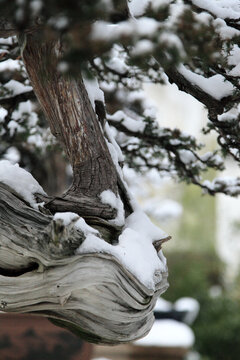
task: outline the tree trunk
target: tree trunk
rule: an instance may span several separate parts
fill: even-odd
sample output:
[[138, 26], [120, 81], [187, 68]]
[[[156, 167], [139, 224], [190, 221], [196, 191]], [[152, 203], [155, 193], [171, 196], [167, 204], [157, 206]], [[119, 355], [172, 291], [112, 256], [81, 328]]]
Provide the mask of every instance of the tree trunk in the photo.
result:
[[57, 63], [61, 54], [60, 44], [53, 41], [40, 44], [38, 36], [32, 34], [27, 37], [27, 41], [23, 53], [24, 62], [36, 94], [50, 125], [51, 131], [63, 145], [73, 169], [73, 184], [68, 192], [75, 196], [87, 195], [91, 197], [95, 197], [108, 188], [117, 193], [116, 171], [107, 147], [99, 122], [91, 104], [86, 90], [81, 77], [76, 80], [65, 77], [57, 71]]

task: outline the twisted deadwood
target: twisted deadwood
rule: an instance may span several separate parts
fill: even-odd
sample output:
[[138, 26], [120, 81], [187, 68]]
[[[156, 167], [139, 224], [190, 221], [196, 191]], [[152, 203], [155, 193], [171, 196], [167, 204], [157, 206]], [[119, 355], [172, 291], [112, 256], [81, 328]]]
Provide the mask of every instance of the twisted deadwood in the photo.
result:
[[82, 232], [73, 228], [66, 228], [56, 242], [52, 240], [53, 223], [52, 216], [46, 215], [29, 207], [14, 191], [4, 184], [0, 184], [0, 307], [5, 312], [11, 312], [37, 314], [51, 318], [57, 325], [64, 326], [90, 342], [106, 344], [115, 344], [134, 340], [143, 336], [150, 330], [154, 320], [153, 310], [157, 297], [167, 289], [167, 273], [163, 273], [161, 281], [156, 285], [155, 291], [148, 289], [142, 284], [113, 256], [101, 253], [74, 255], [75, 250], [85, 240]]

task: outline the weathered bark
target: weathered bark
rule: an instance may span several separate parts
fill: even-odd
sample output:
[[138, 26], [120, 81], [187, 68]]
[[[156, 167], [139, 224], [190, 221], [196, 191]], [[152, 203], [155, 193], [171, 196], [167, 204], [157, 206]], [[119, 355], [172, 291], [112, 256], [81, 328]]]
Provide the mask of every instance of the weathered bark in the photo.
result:
[[91, 342], [113, 344], [134, 340], [145, 335], [150, 329], [154, 320], [153, 309], [157, 298], [167, 287], [167, 273], [158, 274], [159, 281], [156, 285], [155, 291], [148, 289], [142, 284], [112, 256], [104, 254], [89, 254], [75, 255], [75, 250], [84, 240], [83, 234], [73, 227], [62, 227], [59, 232], [56, 231], [57, 227], [51, 216], [45, 215], [31, 208], [10, 189], [6, 185], [0, 184], [0, 306], [4, 312], [15, 312], [37, 314], [49, 317], [57, 324], [66, 327]]
[[77, 80], [65, 77], [57, 71], [57, 63], [61, 54], [60, 44], [54, 41], [43, 42], [41, 37], [38, 37], [35, 33], [27, 36], [26, 45], [23, 52], [23, 57], [26, 68], [39, 101], [48, 120], [52, 132], [63, 145], [73, 169], [73, 184], [67, 193], [79, 197], [85, 195], [95, 197], [105, 190], [110, 189], [115, 193], [117, 193], [116, 171], [114, 166], [101, 130], [99, 122], [91, 104], [81, 77], [79, 76]]

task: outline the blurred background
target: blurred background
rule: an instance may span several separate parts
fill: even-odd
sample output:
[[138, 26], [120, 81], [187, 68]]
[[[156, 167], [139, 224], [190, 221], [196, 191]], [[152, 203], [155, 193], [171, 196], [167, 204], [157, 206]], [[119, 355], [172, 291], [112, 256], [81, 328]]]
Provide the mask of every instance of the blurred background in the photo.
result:
[[[202, 194], [201, 190], [191, 185], [180, 184], [169, 178], [162, 178], [153, 169], [145, 175], [136, 174], [134, 170], [124, 167], [124, 174], [132, 192], [151, 219], [173, 237], [164, 247], [164, 253], [167, 258], [169, 270], [169, 288], [157, 305], [156, 312], [156, 325], [146, 339], [134, 344], [119, 346], [115, 348], [97, 347], [83, 342], [69, 333], [56, 327], [46, 320], [26, 316], [0, 315], [0, 360], [22, 359], [47, 360], [107, 359], [111, 360], [122, 359], [153, 359], [172, 360], [176, 359], [201, 360], [238, 360], [240, 351], [240, 222], [239, 217], [240, 205], [238, 200], [224, 195], [211, 196]], [[48, 193], [61, 193], [71, 179], [71, 170], [57, 144], [53, 144], [43, 152], [36, 153], [32, 149], [39, 139], [35, 134], [28, 141], [28, 147], [21, 147], [21, 136], [16, 146], [1, 147], [1, 157], [14, 163], [18, 162], [32, 173]], [[145, 85], [145, 96], [156, 108], [160, 125], [174, 128], [179, 127], [197, 137], [207, 120], [204, 107], [190, 96], [179, 91], [175, 85], [157, 86]], [[213, 135], [209, 135], [205, 150], [214, 148], [216, 141]], [[237, 169], [230, 160], [225, 175], [237, 173]], [[19, 107], [20, 116], [25, 114]], [[217, 174], [207, 174], [208, 178]]]

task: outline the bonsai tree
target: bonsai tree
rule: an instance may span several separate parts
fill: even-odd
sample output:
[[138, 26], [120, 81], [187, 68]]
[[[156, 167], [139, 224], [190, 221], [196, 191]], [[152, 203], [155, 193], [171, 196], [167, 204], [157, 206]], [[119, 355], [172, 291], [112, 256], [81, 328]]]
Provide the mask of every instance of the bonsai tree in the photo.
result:
[[[125, 342], [144, 336], [150, 329], [154, 320], [152, 312], [156, 299], [167, 287], [167, 267], [160, 245], [170, 237], [153, 225], [131, 197], [122, 173], [123, 164], [142, 172], [155, 169], [163, 175], [168, 174], [198, 186], [211, 195], [219, 192], [235, 196], [240, 192], [240, 179], [220, 179], [202, 182], [201, 173], [211, 168], [223, 170], [225, 157], [230, 156], [239, 161], [238, 109], [239, 89], [239, 1], [214, 0], [210, 3], [203, 0], [182, 1], [160, 0], [136, 2], [108, 0], [69, 1], [0, 1], [0, 34], [0, 70], [1, 140], [0, 151], [3, 159], [14, 146], [22, 166], [32, 169], [44, 183], [45, 164], [49, 164], [49, 147], [56, 149], [61, 146], [72, 169], [72, 184], [58, 196], [48, 195], [29, 172], [5, 160], [0, 161], [0, 304], [2, 311], [32, 313], [49, 317], [57, 324], [67, 327], [89, 341], [110, 344]], [[203, 132], [216, 131], [219, 149], [202, 155], [198, 152], [202, 146], [195, 138], [177, 129], [161, 128], [141, 89], [143, 82], [175, 83], [179, 89], [189, 93], [206, 106], [210, 117]], [[51, 177], [55, 179], [55, 173], [51, 171]]]

